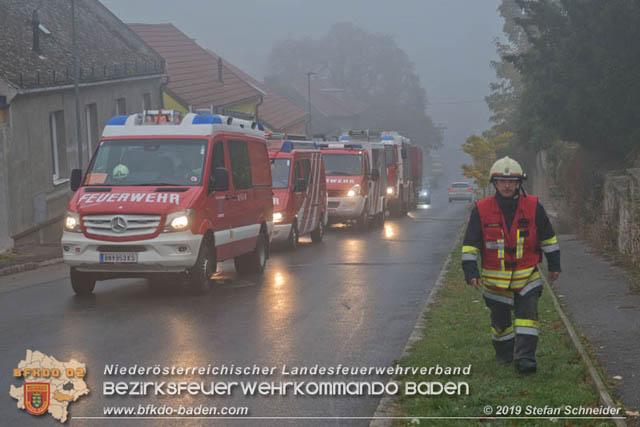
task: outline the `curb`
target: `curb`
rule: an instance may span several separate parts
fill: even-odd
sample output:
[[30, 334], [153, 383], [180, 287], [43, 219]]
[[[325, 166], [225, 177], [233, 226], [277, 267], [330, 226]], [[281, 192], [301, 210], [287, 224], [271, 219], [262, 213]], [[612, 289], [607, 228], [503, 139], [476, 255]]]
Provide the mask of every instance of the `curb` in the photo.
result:
[[0, 277], [23, 272], [37, 269], [43, 267], [56, 264], [63, 262], [63, 258], [55, 258], [40, 262], [30, 262], [11, 266], [0, 269]]
[[[566, 329], [569, 334], [574, 345], [587, 367], [589, 373], [599, 393], [601, 403], [606, 406], [613, 407], [618, 407], [609, 394], [599, 374], [595, 368], [589, 356], [585, 350], [576, 332], [568, 318], [564, 312], [554, 291], [544, 275], [541, 275], [545, 284], [546, 289], [549, 290], [551, 296], [555, 307], [564, 324]], [[617, 427], [627, 427], [626, 421], [617, 419], [612, 421], [614, 421]]]
[[[418, 316], [418, 318], [404, 348], [400, 357], [406, 356], [414, 343], [421, 339], [423, 330], [426, 325], [425, 317], [434, 301], [436, 295], [442, 286], [445, 275], [451, 262], [451, 253], [461, 238], [467, 224], [465, 221], [459, 231], [457, 236], [441, 269], [435, 284], [429, 293], [425, 302]], [[390, 427], [394, 418], [396, 406], [393, 403], [394, 398], [390, 396], [384, 396], [380, 401], [372, 417], [369, 427]], [[390, 378], [388, 382], [392, 382], [394, 378]]]

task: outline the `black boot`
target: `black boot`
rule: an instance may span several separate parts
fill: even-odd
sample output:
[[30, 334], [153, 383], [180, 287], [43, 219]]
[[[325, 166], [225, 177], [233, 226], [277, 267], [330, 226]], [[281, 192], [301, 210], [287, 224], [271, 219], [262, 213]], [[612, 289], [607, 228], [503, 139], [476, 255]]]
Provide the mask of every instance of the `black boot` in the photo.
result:
[[513, 361], [514, 345], [514, 339], [504, 341], [493, 341], [493, 345], [495, 350], [495, 358], [498, 363], [504, 365], [511, 363]]
[[532, 374], [536, 372], [537, 368], [536, 362], [532, 360], [528, 359], [518, 359], [520, 360], [516, 360], [516, 368], [518, 372], [518, 373], [526, 375], [527, 374]]

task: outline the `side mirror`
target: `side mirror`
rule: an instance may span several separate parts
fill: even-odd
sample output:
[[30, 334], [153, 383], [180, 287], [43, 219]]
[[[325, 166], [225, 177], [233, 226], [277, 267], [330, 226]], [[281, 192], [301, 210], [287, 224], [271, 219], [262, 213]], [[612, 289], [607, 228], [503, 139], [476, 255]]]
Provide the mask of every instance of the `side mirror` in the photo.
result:
[[380, 178], [380, 174], [378, 169], [373, 169], [371, 172], [371, 179], [374, 181], [378, 181]]
[[229, 191], [229, 173], [227, 169], [219, 167], [215, 169], [214, 176], [213, 191]]
[[82, 176], [82, 170], [80, 169], [74, 169], [71, 171], [70, 182], [70, 187], [73, 192], [77, 191], [79, 188], [81, 184]]
[[303, 192], [307, 190], [308, 186], [307, 180], [304, 178], [298, 178], [296, 183], [296, 187], [295, 192]]

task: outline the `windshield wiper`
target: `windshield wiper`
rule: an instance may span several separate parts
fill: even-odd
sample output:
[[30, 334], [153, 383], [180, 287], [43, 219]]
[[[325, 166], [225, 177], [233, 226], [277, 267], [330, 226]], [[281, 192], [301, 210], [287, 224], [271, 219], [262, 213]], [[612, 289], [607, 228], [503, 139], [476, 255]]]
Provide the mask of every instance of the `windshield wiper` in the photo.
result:
[[333, 172], [327, 172], [326, 175], [335, 176], [351, 176], [351, 174], [347, 172], [331, 171]]
[[183, 184], [171, 183], [145, 183], [143, 184], [129, 184], [127, 185], [136, 186], [183, 186]]

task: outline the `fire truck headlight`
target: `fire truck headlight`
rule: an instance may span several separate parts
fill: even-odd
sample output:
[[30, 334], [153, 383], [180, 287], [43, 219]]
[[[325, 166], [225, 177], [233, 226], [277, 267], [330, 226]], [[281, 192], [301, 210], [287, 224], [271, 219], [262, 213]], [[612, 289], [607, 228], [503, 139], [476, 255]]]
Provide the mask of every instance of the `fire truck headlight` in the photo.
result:
[[357, 184], [351, 188], [347, 193], [348, 198], [349, 197], [353, 197], [360, 194], [360, 190], [361, 188], [359, 184]]
[[386, 191], [388, 195], [392, 195], [394, 192], [394, 188], [392, 187], [387, 187], [387, 190]]
[[79, 216], [76, 212], [67, 211], [64, 223], [64, 227], [66, 231], [77, 232], [81, 232]]
[[282, 221], [283, 219], [283, 214], [278, 212], [273, 214], [273, 221], [274, 223], [278, 223]]
[[193, 213], [191, 209], [173, 212], [167, 216], [164, 232], [180, 231], [185, 231], [191, 224], [191, 220]]

